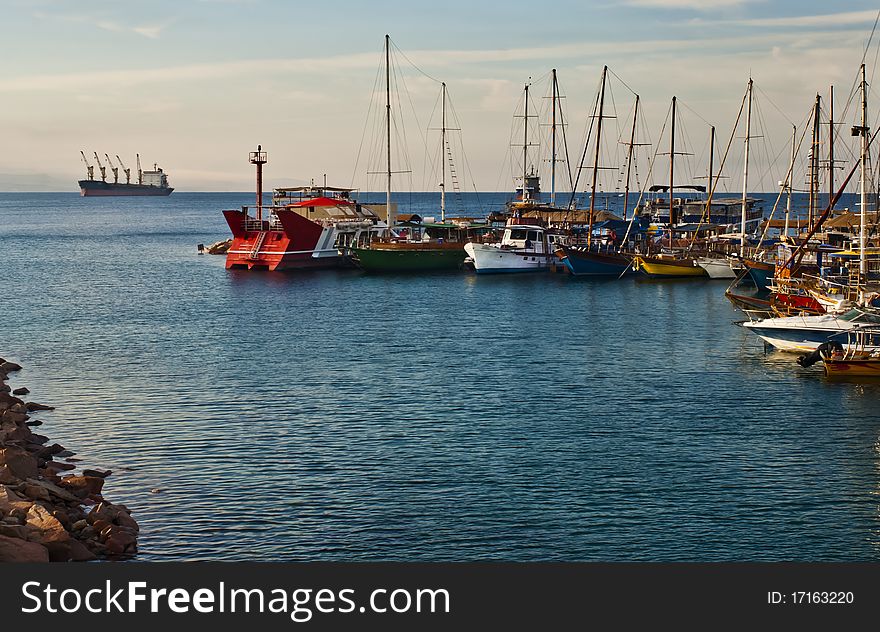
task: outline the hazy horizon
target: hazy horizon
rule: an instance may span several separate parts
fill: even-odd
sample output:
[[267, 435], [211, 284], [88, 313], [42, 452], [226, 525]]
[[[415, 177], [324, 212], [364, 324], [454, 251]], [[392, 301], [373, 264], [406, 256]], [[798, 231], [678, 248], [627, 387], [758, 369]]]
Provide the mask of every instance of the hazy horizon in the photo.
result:
[[[265, 169], [266, 189], [318, 182], [327, 174], [328, 184], [382, 191], [381, 176], [366, 175], [380, 164], [382, 124], [374, 121], [384, 95], [380, 72], [384, 33], [392, 35], [395, 66], [395, 170], [394, 189], [429, 191], [438, 183], [439, 79], [447, 82], [453, 114], [451, 140], [461, 190], [512, 191], [514, 174], [523, 170], [515, 143], [524, 84], [532, 79], [532, 101], [541, 117], [530, 141], [546, 143], [549, 71], [556, 67], [564, 102], [571, 168], [577, 167], [603, 64], [611, 68], [608, 104], [618, 118], [607, 121], [607, 163], [616, 167], [632, 113], [631, 89], [641, 96], [640, 141], [655, 143], [642, 157], [640, 179], [663, 181], [663, 173], [646, 174], [648, 153], [656, 150], [672, 96], [678, 96], [682, 139], [691, 154], [675, 169], [692, 181], [705, 171], [709, 122], [717, 127], [716, 166], [733, 127], [750, 75], [757, 86], [753, 159], [765, 161], [754, 173], [750, 189], [772, 191], [787, 167], [793, 122], [801, 133], [817, 93], [823, 94], [823, 119], [827, 128], [829, 86], [834, 85], [839, 160], [851, 160], [854, 150], [848, 127], [856, 120], [851, 94], [878, 8], [869, 2], [851, 2], [832, 13], [817, 1], [769, 3], [758, 0], [627, 0], [621, 3], [556, 1], [544, 4], [537, 14], [527, 2], [511, 2], [501, 8], [454, 1], [449, 9], [426, 4], [330, 2], [319, 7], [269, 0], [197, 0], [122, 6], [101, 0], [79, 2], [8, 0], [2, 32], [10, 50], [28, 51], [0, 74], [0, 132], [6, 150], [0, 160], [0, 190], [15, 192], [72, 192], [87, 173], [79, 153], [120, 156], [133, 171], [136, 152], [145, 167], [160, 164], [178, 192], [246, 192], [253, 189], [253, 170], [246, 157], [260, 143], [270, 156]], [[741, 188], [741, 142], [735, 142], [724, 172], [726, 190]], [[543, 175], [543, 190], [549, 190], [548, 150], [535, 148], [529, 160]], [[619, 187], [620, 175], [609, 169], [600, 188]], [[876, 64], [876, 41], [866, 60], [871, 84]]]

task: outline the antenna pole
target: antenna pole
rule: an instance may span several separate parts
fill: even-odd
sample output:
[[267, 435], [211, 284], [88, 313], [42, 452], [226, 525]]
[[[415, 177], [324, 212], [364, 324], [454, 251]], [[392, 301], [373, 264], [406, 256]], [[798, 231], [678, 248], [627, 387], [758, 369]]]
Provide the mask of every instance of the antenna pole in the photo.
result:
[[591, 246], [593, 224], [597, 181], [599, 156], [601, 143], [601, 135], [604, 107], [604, 103], [606, 79], [608, 69], [606, 64], [603, 68], [600, 93], [600, 99], [597, 126], [597, 132], [591, 188], [591, 193], [587, 242], [587, 249], [589, 250]]

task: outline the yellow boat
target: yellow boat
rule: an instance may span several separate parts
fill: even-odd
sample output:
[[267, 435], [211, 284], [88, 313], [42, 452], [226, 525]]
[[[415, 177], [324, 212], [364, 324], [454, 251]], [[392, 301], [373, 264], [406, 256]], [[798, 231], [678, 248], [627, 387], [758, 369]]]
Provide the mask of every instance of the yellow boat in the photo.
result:
[[829, 377], [880, 377], [880, 356], [868, 354], [855, 354], [848, 352], [841, 354], [834, 354], [824, 359], [825, 374]]
[[648, 276], [654, 278], [706, 277], [708, 276], [706, 271], [697, 264], [695, 260], [690, 258], [680, 259], [672, 257], [656, 256], [652, 257], [639, 255], [634, 258], [634, 264], [637, 269]]

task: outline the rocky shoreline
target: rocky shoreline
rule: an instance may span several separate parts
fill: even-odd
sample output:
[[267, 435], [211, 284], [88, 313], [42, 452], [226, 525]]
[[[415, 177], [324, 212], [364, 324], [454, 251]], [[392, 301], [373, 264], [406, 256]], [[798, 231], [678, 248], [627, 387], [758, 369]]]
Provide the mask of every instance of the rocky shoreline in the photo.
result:
[[73, 453], [31, 429], [43, 423], [31, 417], [31, 413], [55, 408], [21, 399], [30, 392], [25, 386], [13, 390], [6, 383], [9, 373], [21, 370], [21, 365], [0, 358], [0, 562], [47, 562], [88, 561], [99, 559], [126, 559], [136, 554], [139, 526], [125, 506], [111, 503], [102, 497], [103, 484], [110, 471], [83, 469], [80, 474], [72, 473], [79, 467]]

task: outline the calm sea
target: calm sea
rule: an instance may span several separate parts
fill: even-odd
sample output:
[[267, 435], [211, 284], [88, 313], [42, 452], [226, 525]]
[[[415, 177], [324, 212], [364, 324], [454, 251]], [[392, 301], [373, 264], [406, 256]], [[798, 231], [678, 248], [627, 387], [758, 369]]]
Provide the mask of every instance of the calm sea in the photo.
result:
[[[114, 469], [105, 489], [109, 498], [132, 508], [142, 527], [141, 560], [880, 560], [880, 443], [879, 384], [829, 383], [819, 367], [803, 371], [789, 355], [766, 353], [757, 338], [732, 323], [742, 318], [724, 299], [725, 282], [584, 281], [559, 275], [486, 278], [464, 273], [408, 277], [369, 276], [356, 271], [257, 273], [225, 271], [222, 257], [198, 256], [195, 246], [228, 236], [220, 210], [250, 203], [253, 195], [176, 193], [169, 198], [87, 198], [64, 194], [0, 194], [3, 312], [0, 354], [26, 366], [14, 383], [30, 386], [33, 400], [55, 404], [41, 431], [77, 453], [85, 465]], [[402, 208], [435, 215], [436, 195], [402, 198]], [[484, 212], [498, 206], [506, 195], [480, 194]], [[464, 200], [469, 210], [479, 202], [472, 194]]]

